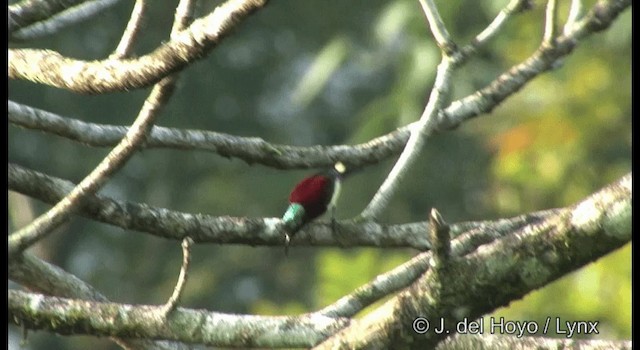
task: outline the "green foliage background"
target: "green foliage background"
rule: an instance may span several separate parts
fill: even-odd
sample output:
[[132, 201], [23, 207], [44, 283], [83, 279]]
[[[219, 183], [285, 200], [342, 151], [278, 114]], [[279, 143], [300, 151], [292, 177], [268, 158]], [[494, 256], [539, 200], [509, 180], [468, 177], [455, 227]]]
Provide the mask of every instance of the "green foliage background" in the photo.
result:
[[[271, 142], [298, 145], [359, 143], [386, 133], [417, 119], [426, 102], [439, 56], [417, 1], [402, 0], [357, 2], [330, 0], [316, 2], [277, 0], [245, 22], [210, 55], [181, 73], [179, 88], [157, 124], [259, 137]], [[587, 38], [556, 70], [539, 77], [493, 111], [448, 132], [437, 134], [427, 142], [425, 150], [381, 220], [392, 223], [424, 221], [430, 208], [437, 207], [449, 222], [497, 218], [572, 204], [631, 170], [631, 13], [627, 10], [607, 32]], [[197, 245], [194, 250], [189, 282], [183, 300], [184, 306], [232, 313], [295, 314], [320, 309], [417, 253], [411, 250], [294, 248], [287, 259], [281, 249], [237, 246]], [[151, 149], [138, 153], [101, 193], [117, 198], [186, 212], [257, 217], [277, 217], [283, 212], [290, 187], [309, 171], [282, 171], [202, 152]], [[152, 304], [166, 301], [175, 283], [181, 262], [180, 243], [77, 218], [31, 250], [85, 280], [116, 302]], [[510, 320], [543, 320], [547, 317], [599, 321], [600, 338], [629, 339], [631, 334], [631, 245], [540, 290], [495, 313]], [[490, 82], [496, 75], [529, 56], [541, 41], [545, 1], [535, 1], [534, 9], [513, 18], [499, 36], [456, 74], [452, 99], [462, 98]], [[150, 89], [99, 96], [85, 96], [19, 81], [9, 81], [9, 99], [73, 118], [105, 124], [126, 125], [131, 123]], [[9, 126], [9, 161], [78, 182], [107, 154], [108, 150], [86, 147], [58, 137]], [[71, 57], [100, 60], [114, 50], [131, 10], [130, 2], [123, 2], [105, 14], [53, 37], [14, 46], [51, 48]], [[484, 28], [507, 1], [438, 1], [443, 17], [457, 43], [464, 44]], [[395, 160], [390, 159], [359, 174], [346, 183], [338, 208], [338, 218], [349, 218], [364, 209]], [[176, 1], [153, 2], [135, 54], [143, 55], [167, 38]], [[30, 335], [26, 349], [112, 349], [114, 344], [87, 337], [61, 338], [37, 332]], [[10, 232], [48, 208], [44, 204], [9, 193]], [[218, 1], [201, 1], [199, 14], [213, 8]], [[11, 326], [10, 343], [16, 345], [19, 332]], [[566, 2], [561, 2], [560, 18], [566, 18]]]

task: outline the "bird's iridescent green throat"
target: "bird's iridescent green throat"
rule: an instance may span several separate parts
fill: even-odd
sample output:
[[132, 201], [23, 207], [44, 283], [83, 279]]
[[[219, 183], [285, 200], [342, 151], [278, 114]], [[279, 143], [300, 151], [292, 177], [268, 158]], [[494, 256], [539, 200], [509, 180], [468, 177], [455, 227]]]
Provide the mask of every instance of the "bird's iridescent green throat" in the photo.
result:
[[282, 219], [285, 224], [287, 228], [291, 230], [299, 228], [302, 224], [305, 213], [305, 209], [301, 204], [297, 203], [291, 203], [284, 214]]

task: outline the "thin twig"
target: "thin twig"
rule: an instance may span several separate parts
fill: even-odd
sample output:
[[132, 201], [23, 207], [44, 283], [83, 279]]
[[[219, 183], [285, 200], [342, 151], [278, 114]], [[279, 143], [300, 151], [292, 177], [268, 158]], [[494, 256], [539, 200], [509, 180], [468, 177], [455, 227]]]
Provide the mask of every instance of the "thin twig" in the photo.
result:
[[582, 0], [571, 0], [570, 10], [563, 30], [563, 34], [566, 35], [571, 27], [578, 21], [583, 11], [583, 7]]
[[8, 5], [8, 30], [9, 34], [16, 30], [30, 25], [37, 22], [46, 20], [65, 10], [87, 1], [88, 0], [56, 0], [52, 1], [36, 0], [32, 0], [30, 1], [21, 1]]
[[553, 45], [557, 34], [557, 0], [548, 0], [546, 9], [545, 14], [545, 27], [543, 39], [543, 43], [547, 45]]
[[117, 59], [129, 57], [133, 48], [133, 45], [140, 32], [142, 20], [144, 19], [148, 7], [146, 1], [147, 0], [136, 0], [129, 20], [126, 28], [116, 49], [109, 57], [113, 59]]
[[69, 8], [42, 21], [34, 23], [28, 26], [15, 31], [10, 36], [10, 40], [21, 41], [32, 40], [55, 34], [65, 28], [90, 19], [98, 15], [107, 9], [117, 4], [121, 0], [91, 0]]
[[531, 0], [511, 0], [499, 13], [487, 27], [472, 40], [472, 42], [461, 49], [462, 52], [475, 51], [477, 48], [482, 46], [497, 34], [510, 17], [514, 14], [516, 14], [530, 8], [531, 4], [530, 5]]
[[560, 60], [569, 55], [580, 41], [590, 35], [603, 30], [610, 26], [617, 17], [631, 5], [631, 0], [618, 0], [616, 1], [601, 1], [582, 18], [569, 28], [565, 28], [565, 34], [556, 38], [553, 46], [542, 45], [527, 59], [513, 66], [484, 87], [470, 95], [453, 102], [438, 115], [438, 130], [453, 129], [469, 119], [491, 111], [506, 99], [516, 93], [534, 78], [544, 72], [554, 69]]
[[162, 310], [162, 315], [166, 318], [177, 306], [187, 282], [188, 274], [188, 269], [190, 264], [191, 258], [191, 247], [194, 242], [191, 238], [187, 236], [183, 240], [181, 246], [182, 246], [183, 260], [180, 272], [177, 283], [170, 298], [164, 306]]
[[425, 15], [426, 15], [431, 31], [438, 46], [446, 56], [451, 56], [456, 47], [448, 32], [433, 0], [419, 0], [421, 6]]
[[411, 135], [404, 149], [399, 158], [383, 183], [378, 190], [369, 204], [360, 215], [364, 220], [375, 220], [387, 206], [391, 198], [396, 191], [398, 184], [408, 171], [409, 167], [413, 164], [421, 151], [422, 147], [426, 140], [436, 128], [437, 116], [445, 98], [448, 94], [449, 87], [451, 82], [452, 61], [445, 54], [442, 60], [438, 67], [435, 82], [427, 105], [418, 123], [414, 125], [411, 131]]
[[195, 5], [195, 0], [181, 0], [178, 5], [175, 12], [173, 24], [171, 32], [171, 39], [175, 41], [177, 34], [186, 29], [193, 20], [194, 9]]

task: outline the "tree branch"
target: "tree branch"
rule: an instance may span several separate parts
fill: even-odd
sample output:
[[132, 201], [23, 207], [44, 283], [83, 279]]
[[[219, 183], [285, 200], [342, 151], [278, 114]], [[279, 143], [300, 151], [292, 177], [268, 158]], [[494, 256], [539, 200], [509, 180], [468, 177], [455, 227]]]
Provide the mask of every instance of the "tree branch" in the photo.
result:
[[378, 190], [371, 201], [359, 216], [365, 220], [375, 220], [388, 205], [391, 198], [396, 191], [397, 186], [403, 177], [407, 174], [408, 170], [422, 150], [423, 145], [431, 134], [437, 127], [435, 122], [443, 101], [448, 94], [449, 87], [451, 83], [451, 75], [453, 67], [453, 61], [444, 55], [440, 65], [439, 63], [435, 82], [426, 107], [417, 124], [414, 125], [411, 131], [411, 135], [402, 153], [387, 177]]
[[29, 1], [22, 1], [8, 6], [8, 32], [12, 33], [13, 31], [32, 24], [39, 21], [45, 20], [67, 9], [87, 1], [88, 0], [33, 0]]
[[[436, 274], [430, 269], [409, 287], [381, 306], [318, 346], [317, 349], [346, 348], [352, 349], [397, 347], [401, 345], [413, 348], [433, 348], [446, 337], [455, 333], [455, 324], [465, 318], [473, 320], [530, 292], [628, 243], [631, 238], [631, 173], [571, 207], [563, 210], [534, 225], [528, 225], [504, 238], [483, 246], [462, 258], [452, 259], [446, 269], [457, 278], [450, 280], [445, 293], [433, 293], [439, 290]], [[432, 331], [422, 334], [417, 333], [409, 327], [419, 316], [438, 325], [442, 319], [448, 332], [439, 333]]]
[[[172, 148], [188, 150], [196, 149], [214, 152], [224, 157], [237, 157], [251, 164], [256, 163], [280, 169], [330, 167], [338, 160], [351, 167], [358, 168], [377, 163], [382, 160], [400, 153], [407, 143], [410, 135], [410, 130], [416, 127], [417, 122], [399, 128], [392, 132], [359, 145], [352, 145], [297, 147], [270, 143], [260, 138], [245, 138], [210, 131], [186, 130], [158, 127], [154, 127], [144, 147]], [[630, 5], [630, 1], [619, 1], [614, 3], [604, 3], [598, 11], [593, 10], [580, 23], [570, 27], [565, 26], [565, 33], [554, 47], [544, 46], [539, 49], [526, 61], [513, 67], [476, 93], [455, 101], [438, 113], [436, 129], [440, 131], [452, 129], [473, 118], [489, 112], [540, 74], [552, 69], [558, 60], [571, 53], [576, 43], [586, 35], [609, 25], [624, 9]], [[115, 145], [126, 133], [128, 127], [88, 123], [79, 120], [61, 117], [54, 114], [9, 101], [9, 122], [28, 128], [51, 133], [93, 146], [104, 147]], [[474, 46], [466, 45], [461, 51], [470, 51]], [[599, 17], [596, 12], [606, 14]]]
[[456, 49], [456, 46], [450, 36], [433, 0], [419, 0], [420, 4], [427, 19], [431, 31], [438, 46], [444, 54], [446, 56], [451, 56]]
[[556, 37], [555, 45], [542, 45], [527, 59], [523, 62], [514, 66], [494, 80], [485, 87], [466, 97], [455, 101], [440, 112], [437, 118], [437, 130], [453, 129], [471, 118], [490, 112], [503, 101], [517, 92], [531, 80], [544, 72], [554, 69], [562, 58], [570, 54], [579, 42], [587, 36], [605, 29], [616, 19], [618, 15], [631, 5], [631, 0], [600, 0], [589, 12], [584, 18], [565, 30], [564, 35]]
[[[483, 45], [496, 35], [509, 18], [514, 14], [519, 13], [532, 7], [532, 0], [511, 0], [500, 12], [492, 22], [480, 33], [472, 40], [472, 42], [461, 49], [461, 52], [473, 52], [479, 47]], [[465, 55], [468, 56], [468, 53]]]
[[[12, 28], [17, 27], [9, 22], [10, 38], [13, 41], [24, 41], [37, 39], [46, 36], [55, 34], [65, 28], [90, 19], [98, 15], [107, 9], [117, 4], [121, 0], [94, 0], [86, 1], [86, 0], [81, 3], [75, 4], [71, 7], [58, 9], [60, 13], [48, 13], [48, 11], [43, 9], [38, 9], [43, 11], [36, 14], [41, 15], [51, 15], [41, 19], [43, 20], [11, 32]], [[67, 1], [46, 1], [56, 5], [67, 6], [69, 5]], [[45, 3], [45, 1], [23, 1], [24, 3], [37, 4]]]
[[[361, 348], [398, 346], [410, 341], [411, 347], [433, 347], [447, 336], [435, 333], [417, 334], [410, 329], [413, 320], [419, 316], [434, 320], [443, 318], [450, 327], [463, 318], [474, 319], [606, 254], [631, 240], [631, 173], [619, 180], [569, 208], [550, 211], [539, 221], [527, 224], [502, 238], [464, 254], [459, 243], [462, 236], [452, 242], [452, 254], [446, 270], [457, 276], [454, 282], [447, 286], [447, 293], [433, 298], [434, 271], [428, 270], [408, 288], [376, 310], [359, 320], [327, 317], [318, 313], [292, 317], [239, 316], [178, 308], [168, 321], [157, 317], [162, 307], [125, 305], [117, 304], [69, 300], [9, 290], [9, 319], [27, 328], [46, 329], [62, 334], [89, 334], [122, 337], [164, 339], [218, 346], [267, 347], [309, 347], [325, 339], [317, 348], [336, 347]], [[451, 233], [455, 236], [458, 229], [452, 224]]]
[[[377, 163], [401, 151], [409, 136], [408, 127], [402, 128], [383, 136], [361, 144], [351, 146], [347, 145], [299, 147], [270, 143], [258, 137], [241, 137], [212, 131], [181, 129], [154, 126], [143, 146], [145, 148], [169, 148], [187, 150], [201, 150], [213, 152], [221, 156], [239, 158], [250, 164], [257, 163], [281, 169], [329, 167], [339, 160], [351, 167], [358, 168]], [[68, 118], [8, 100], [8, 118], [10, 123], [27, 128], [54, 134], [91, 146], [100, 147], [114, 146], [126, 133], [129, 127], [90, 123], [76, 119]]]
[[543, 40], [543, 44], [553, 46], [555, 38], [558, 32], [557, 30], [558, 26], [557, 4], [557, 0], [547, 0], [547, 6], [545, 12], [545, 26]]
[[[101, 195], [88, 195], [78, 213], [86, 217], [126, 229], [131, 229], [149, 233], [162, 237], [179, 240], [189, 235], [196, 243], [240, 244], [282, 246], [281, 220], [277, 218], [264, 218], [216, 217], [200, 214], [183, 213], [136, 203], [119, 201]], [[336, 237], [329, 222], [311, 223], [297, 234], [293, 245], [332, 246], [412, 247], [423, 250], [429, 247], [424, 231], [424, 223], [391, 226], [387, 225], [370, 223], [357, 224], [348, 222], [337, 222], [341, 236]], [[9, 188], [13, 190], [49, 203], [55, 203], [66, 195], [75, 186], [71, 182], [26, 169], [13, 163], [8, 165]]]
[[10, 321], [29, 329], [44, 329], [65, 335], [76, 334], [87, 334], [136, 339], [161, 339], [223, 347], [260, 347], [264, 348], [289, 347], [309, 347], [348, 325], [350, 320], [342, 318], [332, 318], [311, 314], [299, 316], [261, 316], [228, 314], [180, 308], [175, 309], [168, 320], [160, 317], [162, 306], [134, 305], [67, 299], [13, 290], [8, 290], [8, 316]]
[[[162, 80], [154, 86], [131, 127], [125, 136], [107, 156], [88, 175], [51, 209], [37, 218], [27, 226], [10, 235], [8, 240], [9, 256], [18, 254], [51, 232], [65, 221], [76, 210], [80, 207], [85, 198], [94, 194], [106, 183], [111, 176], [124, 166], [128, 160], [145, 140], [152, 127], [155, 120], [159, 115], [162, 109], [172, 95], [176, 79], [175, 75]], [[186, 26], [186, 16], [177, 14], [171, 32], [172, 37]], [[181, 3], [187, 3], [191, 0], [182, 0]]]
[[133, 48], [133, 44], [138, 37], [141, 27], [142, 20], [144, 19], [148, 8], [146, 0], [136, 0], [128, 23], [119, 43], [115, 50], [109, 57], [113, 59], [121, 59], [127, 57], [129, 57]]
[[26, 80], [82, 93], [94, 94], [129, 90], [141, 88], [154, 84], [170, 74], [183, 69], [190, 63], [202, 57], [217, 45], [230, 31], [238, 23], [254, 11], [264, 6], [268, 0], [229, 0], [217, 8], [209, 15], [197, 20], [187, 29], [173, 36], [170, 41], [158, 48], [150, 54], [133, 59], [108, 59], [101, 61], [85, 61], [68, 58], [54, 51], [33, 49], [9, 49], [8, 59], [9, 63], [9, 78]]
[[[50, 295], [104, 302], [109, 300], [90, 285], [56, 266], [50, 264], [42, 260], [27, 252], [26, 252], [15, 258], [8, 261], [8, 274], [10, 279], [31, 290]], [[116, 338], [112, 339], [125, 349], [183, 349], [182, 344], [163, 341], [135, 340]]]
[[[358, 288], [352, 293], [339, 299], [339, 300], [317, 312], [321, 314], [334, 317], [352, 317], [375, 302], [408, 286], [429, 269], [433, 255], [431, 251], [419, 254], [410, 260], [388, 272], [377, 276], [374, 280]], [[474, 251], [480, 246], [492, 242], [520, 229], [526, 225], [535, 225], [564, 209], [554, 209], [522, 215], [517, 217], [492, 221], [457, 223], [449, 226], [451, 236], [457, 238], [451, 242], [451, 256], [460, 257]], [[431, 230], [429, 226], [421, 226], [426, 230]]]
[[623, 340], [606, 340], [584, 339], [563, 339], [542, 337], [538, 336], [534, 337], [529, 336], [523, 337], [510, 336], [486, 334], [480, 335], [466, 334], [462, 335], [456, 334], [438, 345], [437, 350], [471, 349], [480, 350], [509, 349], [526, 349], [549, 350], [574, 350], [578, 349], [585, 350], [613, 349], [624, 350], [632, 350], [632, 342]]
[[139, 145], [143, 142], [155, 119], [159, 114], [161, 108], [167, 100], [173, 89], [173, 81], [166, 80], [156, 86], [145, 103], [138, 117], [123, 139], [100, 163], [100, 164], [51, 209], [37, 218], [27, 226], [9, 236], [9, 254], [12, 255], [20, 252], [44, 237], [54, 229], [66, 221], [70, 214], [79, 208], [83, 199], [96, 193], [99, 189], [116, 171], [120, 169], [133, 154]]
[[168, 300], [163, 307], [162, 311], [163, 317], [167, 317], [177, 307], [187, 282], [188, 276], [188, 271], [191, 259], [191, 247], [194, 242], [189, 236], [183, 239], [181, 246], [182, 247], [183, 259], [179, 275], [178, 280], [172, 294]]

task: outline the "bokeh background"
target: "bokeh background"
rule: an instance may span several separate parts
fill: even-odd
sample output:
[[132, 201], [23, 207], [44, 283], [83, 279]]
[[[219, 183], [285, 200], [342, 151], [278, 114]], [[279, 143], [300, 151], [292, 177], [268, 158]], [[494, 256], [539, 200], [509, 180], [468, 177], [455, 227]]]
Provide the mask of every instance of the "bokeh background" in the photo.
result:
[[[176, 93], [158, 121], [158, 125], [260, 137], [270, 142], [303, 146], [359, 143], [389, 132], [419, 118], [432, 85], [439, 55], [417, 0], [323, 1], [277, 0], [245, 21], [211, 54], [182, 72]], [[631, 12], [625, 12], [608, 31], [589, 37], [555, 70], [537, 78], [490, 113], [431, 138], [381, 220], [391, 223], [423, 221], [433, 206], [450, 222], [500, 218], [572, 204], [631, 170]], [[182, 306], [230, 313], [295, 314], [320, 309], [417, 253], [409, 249], [342, 249], [294, 247], [286, 258], [281, 248], [207, 245], [195, 245], [189, 279]], [[150, 149], [137, 153], [100, 193], [113, 197], [186, 212], [255, 217], [279, 217], [286, 207], [288, 193], [295, 182], [313, 170], [281, 171], [201, 151]], [[180, 243], [79, 218], [74, 219], [30, 250], [95, 286], [111, 300], [124, 303], [158, 304], [166, 302], [176, 281], [181, 261]], [[543, 320], [548, 316], [574, 321], [599, 321], [599, 339], [631, 339], [631, 249], [630, 245], [495, 312], [509, 320]], [[486, 85], [502, 72], [529, 56], [540, 45], [545, 1], [535, 1], [533, 10], [514, 17], [502, 32], [456, 73], [451, 99], [459, 99]], [[8, 81], [8, 96], [11, 100], [84, 121], [117, 125], [131, 124], [150, 89], [96, 96], [87, 96], [20, 81]], [[8, 161], [76, 182], [80, 181], [110, 150], [88, 147], [57, 136], [8, 126]], [[96, 18], [40, 40], [8, 46], [50, 48], [69, 56], [88, 60], [105, 58], [116, 46], [130, 14], [132, 2], [123, 1]], [[488, 24], [507, 1], [437, 1], [442, 16], [455, 40], [463, 45]], [[338, 207], [337, 218], [350, 218], [364, 209], [396, 158], [371, 166], [346, 182]], [[177, 1], [153, 1], [135, 53], [142, 56], [167, 39]], [[84, 337], [63, 337], [32, 331], [22, 349], [117, 349], [110, 341]], [[9, 191], [9, 231], [21, 228], [49, 206]], [[21, 330], [9, 325], [9, 349], [20, 349]], [[203, 15], [220, 1], [200, 1], [197, 13]], [[568, 2], [560, 2], [560, 18], [566, 18]], [[595, 1], [584, 1], [586, 9]]]

